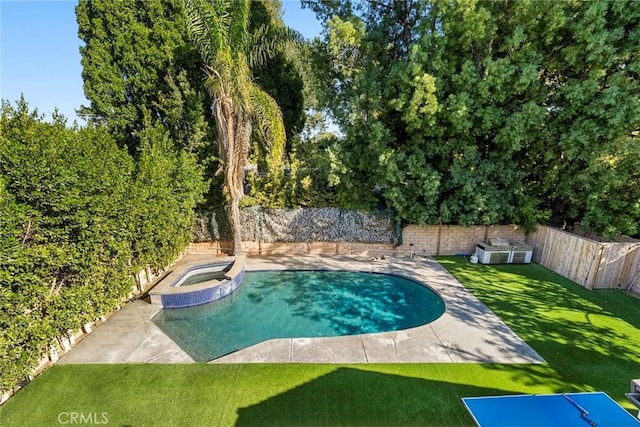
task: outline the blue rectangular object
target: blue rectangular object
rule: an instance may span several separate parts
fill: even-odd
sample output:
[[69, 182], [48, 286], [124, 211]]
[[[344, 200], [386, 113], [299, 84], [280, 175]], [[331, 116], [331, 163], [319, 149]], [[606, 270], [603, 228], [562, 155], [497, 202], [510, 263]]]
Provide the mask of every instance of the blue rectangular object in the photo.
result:
[[588, 393], [575, 393], [540, 395], [517, 395], [482, 397], [470, 397], [462, 399], [465, 405], [479, 427], [640, 427], [640, 421], [619, 405], [604, 392], [590, 392]]

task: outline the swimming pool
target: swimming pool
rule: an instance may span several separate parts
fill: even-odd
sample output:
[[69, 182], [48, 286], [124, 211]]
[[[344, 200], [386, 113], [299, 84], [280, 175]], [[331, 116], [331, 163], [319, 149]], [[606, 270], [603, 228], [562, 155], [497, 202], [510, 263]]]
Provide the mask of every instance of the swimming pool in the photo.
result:
[[428, 287], [407, 278], [385, 274], [339, 271], [271, 271], [267, 272], [247, 272], [242, 285], [235, 293], [221, 300], [200, 306], [169, 310], [161, 310], [152, 321], [185, 350], [195, 361], [208, 361], [264, 341], [278, 338], [328, 337], [394, 331], [416, 327], [432, 322], [444, 313], [444, 301]]

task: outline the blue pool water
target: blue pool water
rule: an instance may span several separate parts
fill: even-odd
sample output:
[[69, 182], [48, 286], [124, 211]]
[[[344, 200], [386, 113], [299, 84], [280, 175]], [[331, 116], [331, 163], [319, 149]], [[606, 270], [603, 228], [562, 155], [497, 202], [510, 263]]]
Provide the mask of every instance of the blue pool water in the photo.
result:
[[444, 303], [434, 291], [414, 281], [396, 276], [381, 274], [339, 271], [272, 271], [268, 272], [247, 272], [241, 287], [232, 295], [222, 300], [194, 307], [168, 310], [161, 310], [152, 320], [157, 325], [197, 361], [207, 361], [273, 338], [326, 337], [393, 331], [416, 327], [434, 321], [444, 313]]

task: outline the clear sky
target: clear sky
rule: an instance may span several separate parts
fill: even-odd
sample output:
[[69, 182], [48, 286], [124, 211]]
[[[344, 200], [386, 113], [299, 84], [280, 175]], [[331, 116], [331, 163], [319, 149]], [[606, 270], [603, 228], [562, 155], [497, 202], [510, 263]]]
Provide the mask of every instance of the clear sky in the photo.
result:
[[[60, 0], [31, 1], [27, 0], [0, 0], [0, 98], [8, 100], [13, 104], [23, 94], [31, 109], [35, 108], [49, 118], [55, 107], [68, 118], [70, 123], [76, 118], [75, 109], [82, 104], [89, 105], [83, 93], [79, 47], [81, 42], [77, 35], [78, 28], [75, 16], [75, 7], [78, 1]], [[295, 29], [308, 38], [312, 38], [320, 34], [322, 27], [310, 10], [301, 8], [299, 0], [283, 0], [284, 20], [288, 26]]]

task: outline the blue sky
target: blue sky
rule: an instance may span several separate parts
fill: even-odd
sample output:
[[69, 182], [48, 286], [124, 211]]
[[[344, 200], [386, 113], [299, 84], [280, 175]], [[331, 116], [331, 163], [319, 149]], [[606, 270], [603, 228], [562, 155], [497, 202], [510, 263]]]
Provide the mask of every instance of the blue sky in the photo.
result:
[[[49, 118], [56, 106], [69, 120], [70, 124], [76, 117], [74, 110], [82, 104], [89, 104], [83, 94], [79, 48], [81, 42], [77, 35], [78, 28], [75, 17], [75, 7], [78, 1], [58, 0], [35, 1], [23, 0], [0, 0], [0, 98], [8, 100], [13, 104], [23, 93], [31, 109], [35, 108]], [[305, 37], [310, 38], [319, 35], [322, 29], [313, 12], [307, 9], [301, 9], [299, 0], [283, 0], [284, 20], [286, 24], [302, 33]]]

